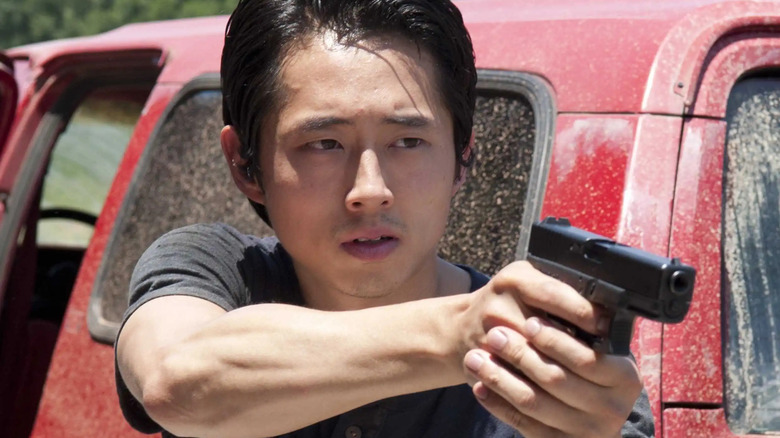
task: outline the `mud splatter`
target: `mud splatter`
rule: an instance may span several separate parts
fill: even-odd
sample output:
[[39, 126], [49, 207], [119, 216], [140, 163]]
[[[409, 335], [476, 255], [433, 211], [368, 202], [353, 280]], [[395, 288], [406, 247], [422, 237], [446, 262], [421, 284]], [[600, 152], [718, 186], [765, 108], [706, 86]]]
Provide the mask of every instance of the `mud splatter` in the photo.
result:
[[725, 316], [726, 327], [725, 364], [725, 391], [727, 418], [731, 429], [739, 433], [760, 433], [768, 431], [780, 431], [780, 348], [780, 254], [780, 80], [752, 79], [738, 84], [732, 92], [727, 113], [728, 130], [725, 167], [723, 244]]

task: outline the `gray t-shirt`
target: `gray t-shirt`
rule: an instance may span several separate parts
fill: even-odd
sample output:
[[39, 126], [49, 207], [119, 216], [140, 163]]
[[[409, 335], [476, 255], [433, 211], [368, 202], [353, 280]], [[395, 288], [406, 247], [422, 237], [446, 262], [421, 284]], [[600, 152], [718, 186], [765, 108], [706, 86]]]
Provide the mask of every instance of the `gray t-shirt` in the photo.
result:
[[[277, 239], [247, 236], [224, 224], [198, 224], [174, 230], [161, 237], [145, 251], [134, 270], [130, 285], [130, 305], [124, 317], [124, 321], [141, 305], [155, 298], [172, 295], [185, 295], [203, 298], [229, 311], [246, 305], [272, 302], [302, 305], [303, 301], [291, 259]], [[346, 436], [360, 436], [364, 438], [414, 438], [418, 437], [485, 438], [521, 438], [520, 434], [491, 415], [476, 400], [466, 384], [395, 397], [373, 403], [285, 435], [279, 438], [340, 438]], [[127, 420], [137, 430], [147, 433], [162, 432], [164, 437], [172, 437], [148, 416], [139, 401], [133, 398], [117, 370], [116, 378], [121, 408]], [[623, 437], [641, 438], [654, 436], [653, 420], [646, 394], [644, 390], [623, 429]], [[460, 266], [470, 274], [472, 291], [485, 285], [489, 278], [469, 267]]]

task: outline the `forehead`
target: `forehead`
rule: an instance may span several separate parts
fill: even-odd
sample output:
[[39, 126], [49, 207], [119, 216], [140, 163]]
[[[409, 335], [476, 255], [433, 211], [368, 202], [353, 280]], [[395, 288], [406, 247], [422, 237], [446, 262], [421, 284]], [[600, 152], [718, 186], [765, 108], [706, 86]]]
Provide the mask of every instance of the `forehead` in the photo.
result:
[[323, 109], [339, 105], [342, 110], [347, 109], [372, 111], [389, 106], [397, 110], [413, 108], [432, 116], [444, 109], [437, 78], [438, 71], [432, 56], [413, 42], [401, 37], [389, 36], [378, 37], [347, 43], [340, 41], [332, 31], [310, 35], [289, 49], [280, 73], [280, 83], [282, 92], [281, 111], [290, 106]]
[[380, 60], [391, 68], [399, 63], [410, 69], [420, 68], [432, 77], [436, 74], [433, 58], [426, 50], [408, 38], [391, 34], [386, 34], [354, 40], [350, 38], [341, 38], [333, 31], [326, 31], [309, 33], [293, 43], [282, 62], [282, 74], [298, 66], [319, 64], [323, 67], [333, 67], [338, 66], [353, 70], [357, 73], [365, 67], [367, 62]]

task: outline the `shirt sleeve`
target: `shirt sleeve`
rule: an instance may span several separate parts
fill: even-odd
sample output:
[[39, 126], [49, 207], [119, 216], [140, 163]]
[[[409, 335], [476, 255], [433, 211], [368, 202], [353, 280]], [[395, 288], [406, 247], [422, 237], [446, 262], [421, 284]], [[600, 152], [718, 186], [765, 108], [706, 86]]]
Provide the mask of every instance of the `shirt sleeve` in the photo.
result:
[[647, 392], [644, 388], [635, 404], [631, 413], [621, 430], [621, 436], [624, 438], [651, 438], [655, 436], [654, 425], [654, 421]]
[[249, 293], [241, 274], [239, 267], [243, 262], [249, 241], [245, 237], [232, 228], [222, 224], [198, 224], [174, 230], [164, 235], [156, 241], [146, 250], [137, 263], [130, 281], [129, 307], [124, 316], [125, 321], [140, 305], [158, 297], [172, 295], [187, 295], [205, 299], [218, 305], [227, 311], [249, 304]]
[[[251, 243], [248, 238], [225, 224], [198, 224], [174, 230], [162, 236], [147, 249], [138, 261], [130, 281], [129, 292], [129, 306], [124, 316], [122, 326], [134, 311], [147, 302], [163, 296], [180, 295], [198, 297], [216, 304], [227, 311], [249, 304], [250, 294], [243, 278], [241, 269], [247, 248]], [[115, 359], [115, 375], [120, 404], [126, 420], [136, 429], [145, 433], [158, 433], [162, 429], [147, 415], [142, 405], [129, 391], [119, 372]]]

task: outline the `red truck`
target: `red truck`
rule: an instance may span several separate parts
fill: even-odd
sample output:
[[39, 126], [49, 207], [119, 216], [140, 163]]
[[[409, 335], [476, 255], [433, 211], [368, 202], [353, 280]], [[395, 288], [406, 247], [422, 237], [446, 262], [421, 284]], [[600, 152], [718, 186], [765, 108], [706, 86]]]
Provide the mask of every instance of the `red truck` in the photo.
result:
[[[476, 122], [476, 163], [455, 203], [451, 224], [441, 246], [442, 255], [489, 272], [525, 255], [531, 222], [545, 216], [567, 217], [577, 226], [655, 253], [679, 257], [698, 270], [694, 300], [685, 322], [671, 326], [638, 319], [632, 344], [651, 402], [659, 438], [780, 435], [780, 86], [780, 2], [699, 0], [657, 1], [475, 0], [458, 2], [474, 41], [480, 78]], [[139, 436], [122, 419], [115, 392], [112, 344], [126, 304], [128, 276], [141, 251], [164, 231], [193, 222], [224, 221], [252, 234], [270, 234], [232, 184], [218, 146], [221, 104], [219, 62], [226, 16], [129, 25], [97, 36], [34, 44], [6, 50], [0, 58], [0, 433], [5, 437]]]

